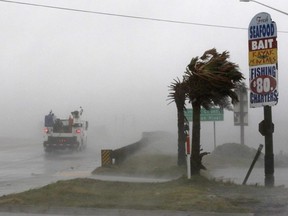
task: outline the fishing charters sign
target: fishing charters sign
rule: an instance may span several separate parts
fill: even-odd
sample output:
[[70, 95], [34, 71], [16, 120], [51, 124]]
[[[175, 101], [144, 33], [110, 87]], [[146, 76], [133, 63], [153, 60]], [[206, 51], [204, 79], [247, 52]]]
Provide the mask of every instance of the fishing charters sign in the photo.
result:
[[272, 106], [278, 104], [278, 71], [277, 40], [277, 27], [275, 22], [271, 20], [270, 14], [263, 12], [254, 16], [249, 25], [248, 34], [249, 42], [249, 72], [250, 94], [250, 108], [258, 107], [267, 106], [265, 105]]

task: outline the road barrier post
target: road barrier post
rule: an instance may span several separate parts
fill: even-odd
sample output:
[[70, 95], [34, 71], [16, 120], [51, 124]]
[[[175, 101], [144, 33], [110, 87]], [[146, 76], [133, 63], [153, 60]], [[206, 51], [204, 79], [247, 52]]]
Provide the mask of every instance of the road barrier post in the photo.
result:
[[187, 178], [190, 179], [191, 179], [191, 162], [190, 164], [191, 156], [191, 149], [190, 140], [189, 131], [186, 137], [186, 152], [187, 168]]
[[112, 150], [108, 149], [103, 149], [105, 150], [101, 150], [101, 166], [103, 167], [112, 165]]

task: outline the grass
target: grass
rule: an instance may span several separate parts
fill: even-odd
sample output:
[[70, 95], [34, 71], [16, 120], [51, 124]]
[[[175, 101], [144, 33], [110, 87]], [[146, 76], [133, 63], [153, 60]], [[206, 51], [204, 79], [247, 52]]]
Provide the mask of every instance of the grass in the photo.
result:
[[154, 155], [136, 155], [128, 159], [121, 165], [116, 166], [114, 165], [108, 168], [100, 168], [93, 171], [95, 174], [136, 176], [161, 177], [179, 177], [174, 180], [160, 183], [134, 183], [111, 181], [103, 181], [85, 178], [79, 178], [71, 180], [61, 181], [36, 189], [32, 189], [21, 193], [7, 195], [0, 197], [0, 207], [30, 206], [34, 206], [46, 208], [57, 207], [105, 208], [130, 209], [169, 210], [214, 212], [249, 212], [254, 211], [267, 203], [281, 205], [284, 199], [274, 200], [280, 195], [287, 197], [287, 191], [282, 188], [274, 188], [274, 189], [255, 186], [246, 186], [236, 185], [230, 182], [219, 181], [208, 179], [202, 176], [194, 176], [189, 181], [185, 176], [185, 169], [176, 166], [176, 158], [168, 155]]
[[[77, 179], [65, 181], [59, 181], [56, 183], [48, 185], [39, 189], [35, 189], [20, 193], [0, 197], [0, 206], [15, 205], [40, 206], [47, 207], [74, 207], [91, 208], [95, 207], [100, 208], [120, 208], [157, 210], [156, 209], [191, 211], [206, 211], [229, 212], [245, 212], [249, 210], [237, 203], [238, 198], [234, 199], [222, 197], [214, 193], [211, 189], [216, 186], [219, 188], [219, 183], [213, 181], [209, 181], [203, 177], [196, 176], [191, 180], [183, 178], [163, 183], [135, 183], [113, 182], [108, 182], [91, 179]], [[221, 184], [221, 187], [225, 188], [225, 184]]]
[[118, 165], [114, 165], [107, 167], [99, 167], [91, 173], [96, 174], [103, 174], [107, 175], [108, 174], [126, 176], [150, 177], [159, 178], [175, 178], [181, 176], [185, 173], [185, 167], [181, 167], [177, 166], [177, 160], [174, 155], [150, 154], [138, 154], [126, 159], [122, 164]]

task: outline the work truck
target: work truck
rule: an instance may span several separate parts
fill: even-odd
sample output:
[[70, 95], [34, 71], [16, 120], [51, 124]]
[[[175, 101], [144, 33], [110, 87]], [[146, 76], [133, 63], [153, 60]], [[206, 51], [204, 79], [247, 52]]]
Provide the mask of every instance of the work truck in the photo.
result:
[[44, 151], [48, 153], [60, 150], [64, 150], [81, 151], [85, 149], [87, 145], [87, 139], [88, 121], [83, 120], [82, 117], [83, 109], [81, 108], [80, 110], [72, 111], [68, 118], [57, 118], [52, 111], [47, 115], [45, 115], [44, 124], [44, 140], [43, 144], [44, 148]]

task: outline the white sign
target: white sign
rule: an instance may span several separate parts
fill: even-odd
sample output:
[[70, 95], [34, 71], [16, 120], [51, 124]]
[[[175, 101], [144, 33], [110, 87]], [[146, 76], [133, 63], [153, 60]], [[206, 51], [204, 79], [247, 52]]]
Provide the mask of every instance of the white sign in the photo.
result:
[[[235, 89], [235, 93], [236, 93], [239, 99], [239, 102], [234, 105], [234, 126], [239, 126], [243, 125], [248, 126], [248, 97], [246, 89], [244, 91], [240, 89]], [[241, 120], [241, 116], [242, 114], [242, 118]]]
[[278, 70], [277, 65], [278, 61], [277, 50], [277, 27], [275, 22], [273, 22], [269, 14], [264, 12], [262, 12], [254, 16], [250, 23], [248, 31], [249, 57], [249, 71], [250, 93], [250, 107], [260, 107], [268, 105], [271, 106], [278, 104]]

